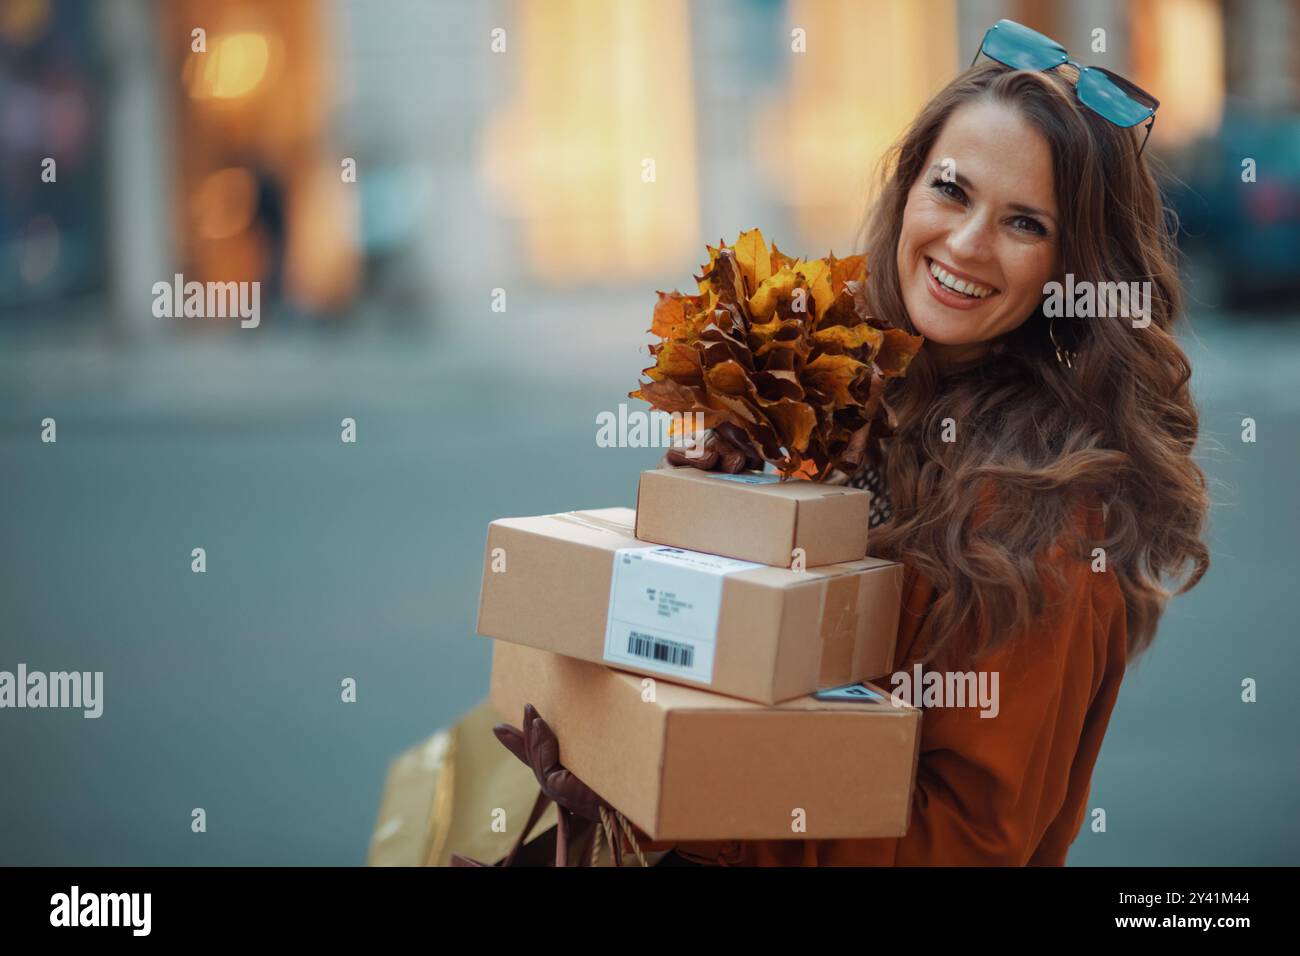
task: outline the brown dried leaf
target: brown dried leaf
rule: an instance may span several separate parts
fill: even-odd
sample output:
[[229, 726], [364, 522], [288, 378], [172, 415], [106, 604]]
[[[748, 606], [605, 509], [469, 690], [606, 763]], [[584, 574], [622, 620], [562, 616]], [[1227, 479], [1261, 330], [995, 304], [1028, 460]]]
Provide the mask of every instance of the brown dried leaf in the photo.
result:
[[896, 377], [904, 375], [911, 360], [919, 350], [924, 341], [923, 336], [913, 336], [901, 330], [891, 328], [884, 331], [884, 341], [876, 358], [876, 363], [885, 376]]
[[655, 307], [650, 331], [661, 338], [666, 339], [681, 338], [690, 325], [689, 316], [698, 311], [701, 301], [699, 296], [687, 296], [677, 292], [668, 293], [658, 292], [658, 301]]
[[862, 254], [854, 255], [844, 259], [837, 259], [833, 254], [827, 257], [827, 262], [830, 269], [832, 293], [836, 298], [844, 291], [846, 284], [850, 281], [858, 281], [865, 278], [866, 270], [866, 256]]
[[828, 394], [835, 409], [856, 404], [855, 399], [849, 388], [861, 378], [869, 374], [870, 370], [869, 366], [848, 355], [835, 355], [823, 354], [807, 364], [806, 371], [807, 377], [818, 389]]

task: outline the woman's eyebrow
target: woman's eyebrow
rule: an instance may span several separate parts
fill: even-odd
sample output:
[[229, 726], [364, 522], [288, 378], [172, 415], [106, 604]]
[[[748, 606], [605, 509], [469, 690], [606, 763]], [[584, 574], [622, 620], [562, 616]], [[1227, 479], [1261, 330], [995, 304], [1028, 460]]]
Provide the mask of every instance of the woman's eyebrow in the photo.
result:
[[1039, 216], [1051, 220], [1054, 224], [1057, 222], [1056, 217], [1044, 210], [1039, 209], [1035, 207], [1018, 204], [1008, 204], [1008, 208], [1018, 213], [1034, 216]]
[[[954, 172], [948, 173], [947, 169], [941, 164], [935, 163], [930, 168], [928, 172], [933, 173], [937, 172], [941, 175], [947, 175], [961, 187], [968, 192], [975, 192], [975, 189], [967, 177], [960, 173]], [[1008, 208], [1018, 213], [1039, 216], [1049, 219], [1055, 224], [1058, 220], [1052, 214], [1039, 208], [1017, 203], [1009, 203]]]
[[938, 173], [950, 181], [954, 181], [965, 190], [970, 191], [975, 191], [969, 180], [963, 175], [955, 171], [955, 166], [951, 160], [947, 160], [948, 165], [938, 163], [932, 164], [927, 173]]

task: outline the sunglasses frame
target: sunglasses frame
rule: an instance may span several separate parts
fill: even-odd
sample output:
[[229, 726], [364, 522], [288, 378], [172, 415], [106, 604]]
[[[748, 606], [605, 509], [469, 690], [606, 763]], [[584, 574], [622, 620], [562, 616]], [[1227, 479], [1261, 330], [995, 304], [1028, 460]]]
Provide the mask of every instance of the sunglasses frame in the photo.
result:
[[[981, 54], [1012, 69], [1024, 69], [999, 59], [984, 50], [989, 37], [1003, 23], [1007, 23], [1040, 37], [1061, 53], [1059, 62], [1043, 67], [1042, 71], [1051, 70], [1068, 63], [1080, 71], [1079, 79], [1089, 71], [1101, 73], [1125, 94], [1132, 102], [1149, 110], [1146, 121], [1146, 134], [1137, 155], [1141, 156], [1149, 139], [1155, 119], [1155, 114], [1160, 104], [1159, 100], [1130, 81], [1105, 68], [1085, 66], [1072, 58], [1062, 45], [1040, 33], [1014, 21], [1004, 19], [990, 27], [985, 33], [971, 63], [972, 68]], [[1122, 128], [1131, 128], [1145, 121], [1140, 120], [1125, 127], [1106, 116], [1079, 98], [1082, 104], [1107, 121]], [[1146, 107], [1129, 91], [1135, 91], [1154, 105]], [[1078, 98], [1078, 80], [1073, 84]]]

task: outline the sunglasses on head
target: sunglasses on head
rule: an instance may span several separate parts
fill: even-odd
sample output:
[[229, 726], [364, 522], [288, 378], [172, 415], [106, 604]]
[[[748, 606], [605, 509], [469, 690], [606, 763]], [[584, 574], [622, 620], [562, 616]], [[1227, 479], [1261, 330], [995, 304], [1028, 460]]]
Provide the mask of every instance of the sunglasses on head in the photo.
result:
[[1114, 125], [1129, 129], [1147, 120], [1146, 133], [1139, 151], [1140, 156], [1150, 135], [1159, 101], [1148, 93], [1117, 74], [1100, 67], [1086, 67], [1071, 59], [1065, 49], [1057, 42], [1012, 20], [1002, 19], [987, 31], [971, 65], [975, 63], [981, 53], [998, 62], [1015, 69], [1045, 71], [1069, 62], [1080, 71], [1075, 85], [1076, 93], [1081, 103]]

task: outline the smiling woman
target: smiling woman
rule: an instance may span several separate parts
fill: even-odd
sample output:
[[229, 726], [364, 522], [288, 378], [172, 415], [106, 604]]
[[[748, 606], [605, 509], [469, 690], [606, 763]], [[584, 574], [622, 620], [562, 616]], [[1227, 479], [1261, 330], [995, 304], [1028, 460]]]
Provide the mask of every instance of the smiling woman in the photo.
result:
[[1041, 299], [1043, 286], [1057, 272], [1059, 253], [1051, 151], [1047, 142], [1017, 110], [998, 101], [978, 100], [958, 108], [930, 148], [925, 171], [909, 189], [897, 253], [897, 266], [907, 312], [933, 351], [979, 353], [968, 347], [986, 342], [1024, 322]]
[[[1085, 819], [1091, 775], [1127, 665], [1150, 644], [1168, 598], [1196, 584], [1209, 564], [1201, 536], [1208, 504], [1204, 478], [1192, 457], [1199, 420], [1189, 392], [1190, 365], [1171, 332], [1181, 309], [1181, 292], [1159, 190], [1131, 129], [1113, 124], [1078, 100], [1073, 67], [1020, 71], [989, 61], [963, 72], [924, 108], [885, 162], [883, 190], [869, 220], [867, 300], [878, 319], [927, 338], [904, 378], [890, 380], [884, 393], [898, 421], [893, 434], [873, 437], [866, 466], [851, 482], [872, 484], [893, 510], [870, 533], [871, 554], [900, 560], [906, 568], [894, 674], [925, 664], [929, 671], [1000, 674], [1000, 705], [995, 720], [967, 708], [926, 709], [909, 830], [897, 839], [773, 841], [676, 846], [677, 854], [703, 862], [809, 865], [1062, 864]], [[1152, 300], [1141, 324], [1119, 315], [1044, 314], [1048, 289], [1063, 279], [1079, 284], [1148, 282]]]
[[[937, 594], [930, 608], [934, 653], [978, 620], [989, 650], [1023, 626], [1045, 600], [1037, 562], [1071, 522], [1072, 508], [1087, 500], [1104, 515], [1105, 532], [1095, 542], [1125, 595], [1128, 653], [1135, 656], [1149, 644], [1170, 592], [1162, 579], [1186, 576], [1181, 591], [1195, 584], [1209, 564], [1201, 533], [1208, 505], [1203, 475], [1191, 457], [1199, 421], [1188, 387], [1190, 367], [1172, 332], [1183, 301], [1161, 195], [1133, 130], [1114, 125], [1077, 101], [1073, 66], [1033, 72], [986, 61], [964, 72], [925, 107], [885, 163], [883, 188], [868, 227], [869, 297], [879, 316], [928, 339], [905, 379], [891, 383], [886, 395], [899, 417], [898, 434], [871, 449], [896, 515], [873, 539], [874, 551], [901, 559], [933, 582]], [[1045, 289], [1068, 274], [1075, 285], [1141, 281], [1151, 284], [1151, 323], [1137, 326], [1121, 317], [1045, 316]], [[990, 520], [977, 532], [977, 512]]]

